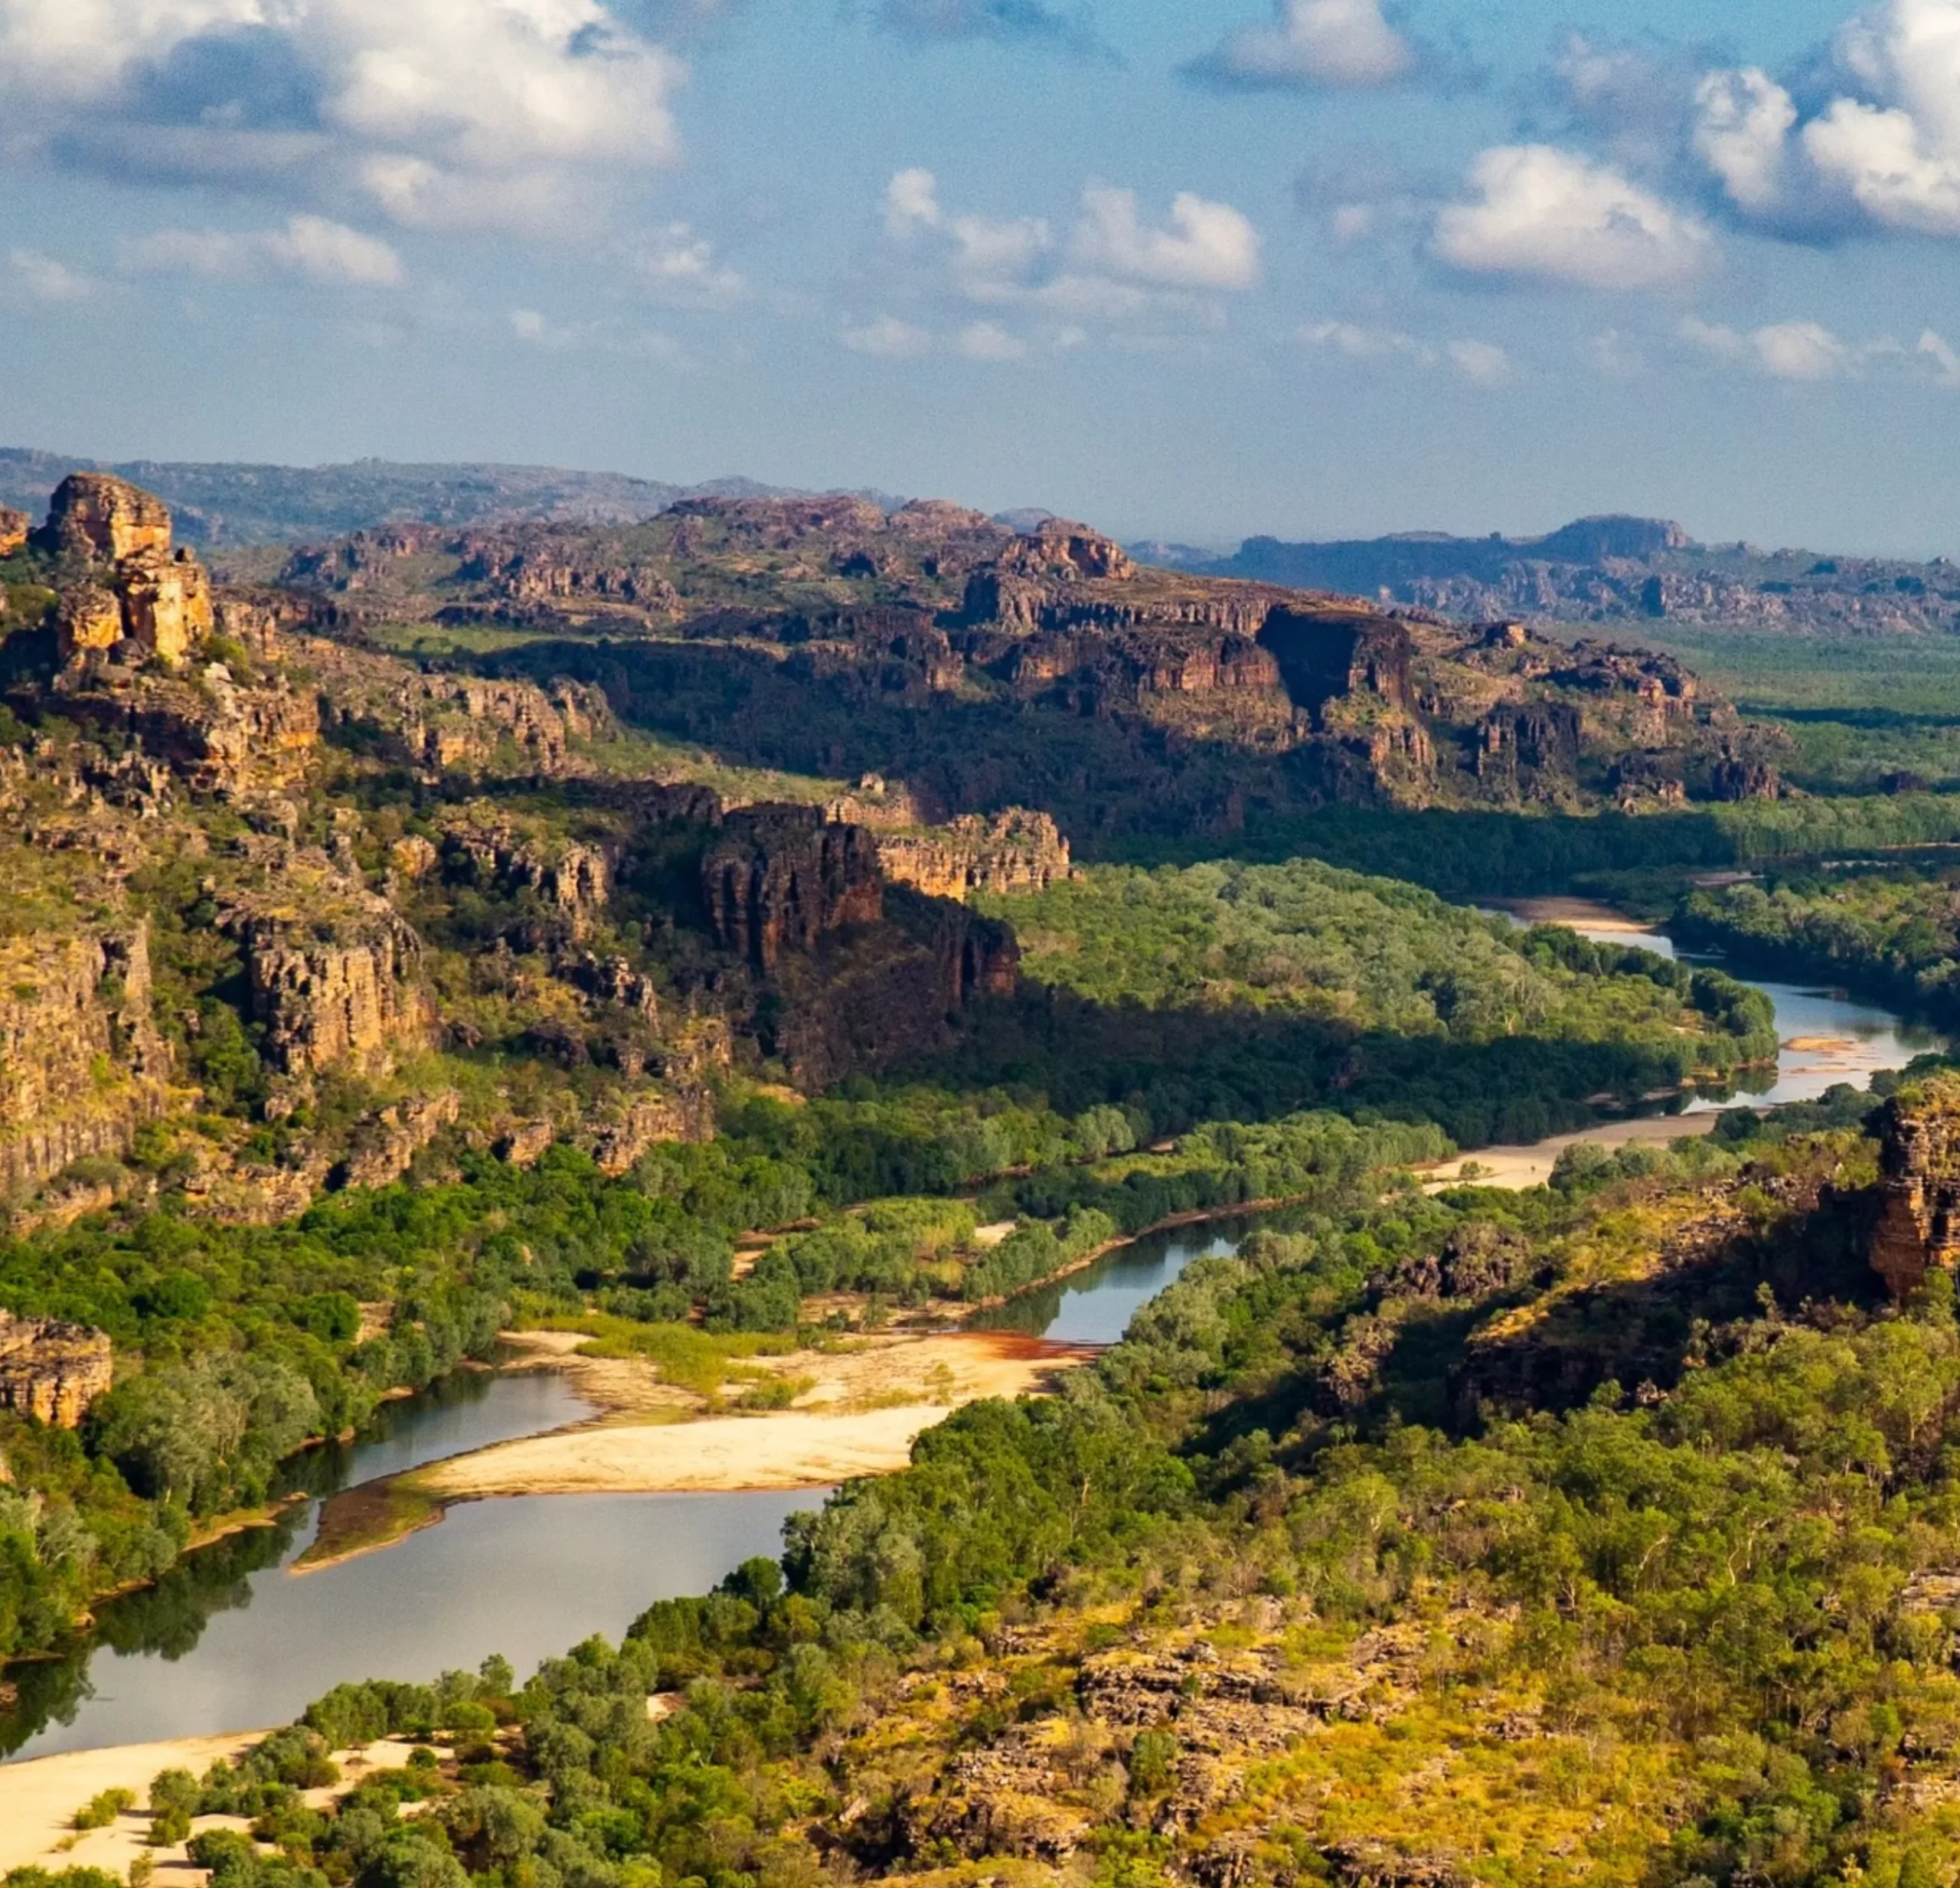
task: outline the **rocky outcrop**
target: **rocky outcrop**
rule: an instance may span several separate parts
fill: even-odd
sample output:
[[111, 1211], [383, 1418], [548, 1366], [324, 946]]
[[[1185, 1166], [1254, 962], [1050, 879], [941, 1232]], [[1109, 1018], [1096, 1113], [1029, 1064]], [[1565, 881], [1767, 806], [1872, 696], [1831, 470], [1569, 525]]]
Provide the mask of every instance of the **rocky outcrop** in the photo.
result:
[[106, 1333], [81, 1324], [47, 1318], [21, 1318], [0, 1309], [0, 1408], [53, 1426], [77, 1428], [91, 1403], [111, 1387], [113, 1376], [112, 1344]]
[[601, 918], [609, 900], [617, 861], [608, 847], [572, 840], [526, 837], [506, 825], [472, 821], [452, 831], [444, 843], [445, 866], [449, 874], [514, 899], [527, 894], [561, 922], [564, 936], [575, 942], [586, 938]]
[[77, 1158], [125, 1152], [137, 1126], [162, 1110], [168, 1059], [152, 1023], [147, 929], [139, 922], [122, 929], [31, 933], [0, 943], [0, 1191], [17, 1193], [51, 1179]]
[[172, 534], [171, 514], [161, 500], [126, 481], [104, 473], [77, 472], [64, 479], [52, 495], [47, 522], [34, 537], [38, 547], [57, 556], [113, 565], [139, 555], [170, 553]]
[[1880, 1119], [1881, 1180], [1878, 1214], [1870, 1247], [1871, 1265], [1895, 1298], [1909, 1296], [1934, 1266], [1951, 1270], [1960, 1262], [1960, 1078], [1940, 1075], [1902, 1090], [1886, 1102]]
[[210, 662], [192, 672], [158, 673], [132, 668], [112, 654], [80, 655], [55, 679], [52, 693], [64, 716], [137, 745], [196, 793], [227, 797], [291, 786], [302, 776], [318, 745], [320, 728], [317, 697], [311, 691], [295, 689], [284, 678], [240, 682], [224, 663]]
[[330, 1174], [329, 1184], [339, 1187], [374, 1188], [388, 1185], [407, 1172], [416, 1156], [459, 1118], [461, 1097], [455, 1089], [446, 1089], [384, 1107], [357, 1129], [347, 1155]]
[[304, 1077], [342, 1068], [369, 1074], [387, 1070], [403, 1055], [428, 1046], [433, 1015], [421, 978], [421, 946], [414, 933], [384, 900], [344, 883], [334, 887], [335, 909], [330, 913], [276, 906], [264, 900], [240, 901], [226, 912], [224, 922], [244, 948], [250, 1017], [263, 1027], [265, 1059], [282, 1073]]
[[1070, 847], [1049, 815], [1015, 808], [992, 816], [963, 815], [940, 828], [878, 832], [875, 844], [884, 876], [890, 883], [908, 885], [929, 896], [962, 901], [975, 891], [1003, 894], [1041, 890], [1071, 876]]
[[32, 521], [27, 514], [0, 506], [0, 557], [8, 556], [18, 550], [27, 543]]
[[171, 514], [161, 501], [132, 485], [106, 475], [78, 472], [64, 481], [52, 498], [47, 521], [32, 541], [69, 565], [87, 567], [91, 577], [64, 587], [78, 593], [57, 608], [62, 659], [127, 643], [136, 657], [174, 667], [185, 662], [211, 634], [216, 621], [211, 587], [207, 574], [188, 550], [173, 550]]
[[717, 942], [766, 972], [775, 969], [786, 951], [808, 952], [825, 937], [856, 926], [875, 924], [883, 915], [883, 882], [874, 835], [858, 827], [826, 822], [817, 808], [792, 806], [758, 806], [728, 816], [718, 838], [703, 854], [701, 882]]
[[704, 1089], [669, 1092], [648, 1091], [622, 1098], [609, 1115], [590, 1126], [584, 1138], [596, 1164], [606, 1174], [616, 1175], [626, 1172], [653, 1145], [664, 1142], [701, 1142], [714, 1138], [714, 1120], [712, 1099]]

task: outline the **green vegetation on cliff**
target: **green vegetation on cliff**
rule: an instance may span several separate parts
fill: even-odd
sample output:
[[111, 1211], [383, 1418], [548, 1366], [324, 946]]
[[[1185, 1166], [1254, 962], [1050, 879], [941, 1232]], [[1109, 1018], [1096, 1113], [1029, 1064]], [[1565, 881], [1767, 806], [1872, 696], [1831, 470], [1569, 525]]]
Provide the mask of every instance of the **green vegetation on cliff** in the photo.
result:
[[[1565, 1168], [1553, 1190], [1527, 1196], [1359, 1191], [1187, 1272], [1057, 1400], [973, 1405], [921, 1439], [908, 1472], [851, 1487], [790, 1527], [783, 1562], [748, 1563], [708, 1598], [656, 1603], [616, 1648], [591, 1640], [519, 1684], [500, 1661], [433, 1685], [344, 1684], [234, 1772], [157, 1795], [257, 1816], [283, 1859], [236, 1864], [241, 1888], [270, 1867], [374, 1884], [483, 1878], [800, 1884], [848, 1867], [857, 1879], [1246, 1882], [1694, 1884], [1939, 1883], [1955, 1850], [1960, 1696], [1951, 1668], [1960, 1334], [1945, 1279], [1902, 1311], [1875, 1308], [1845, 1199], [1872, 1180], [1878, 1149], [1854, 1129], [1729, 1152], [1705, 1145]], [[330, 1813], [300, 1811], [293, 1793], [325, 1754], [391, 1731], [443, 1746], [416, 1770], [364, 1782]]]

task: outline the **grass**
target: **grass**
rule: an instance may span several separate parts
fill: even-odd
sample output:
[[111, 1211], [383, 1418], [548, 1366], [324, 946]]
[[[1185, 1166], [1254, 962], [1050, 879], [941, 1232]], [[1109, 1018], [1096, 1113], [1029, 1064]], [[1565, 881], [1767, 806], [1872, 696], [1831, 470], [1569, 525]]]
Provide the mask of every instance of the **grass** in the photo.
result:
[[534, 1327], [576, 1331], [590, 1340], [579, 1347], [580, 1355], [600, 1358], [642, 1358], [655, 1364], [665, 1383], [713, 1400], [732, 1376], [753, 1378], [756, 1374], [740, 1372], [740, 1364], [757, 1357], [789, 1355], [800, 1347], [798, 1338], [792, 1333], [712, 1333], [684, 1324], [648, 1324], [603, 1314], [545, 1320]]
[[294, 1571], [302, 1572], [315, 1570], [371, 1550], [390, 1546], [440, 1518], [445, 1503], [420, 1482], [416, 1472], [413, 1471], [344, 1491], [325, 1503], [315, 1540], [294, 1564]]

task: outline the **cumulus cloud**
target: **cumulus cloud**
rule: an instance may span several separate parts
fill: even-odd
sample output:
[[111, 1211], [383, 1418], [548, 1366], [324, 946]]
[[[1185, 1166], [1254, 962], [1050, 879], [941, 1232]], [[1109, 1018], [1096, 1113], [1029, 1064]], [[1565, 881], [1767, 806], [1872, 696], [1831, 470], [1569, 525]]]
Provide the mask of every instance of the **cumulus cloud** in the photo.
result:
[[982, 321], [972, 323], [962, 328], [954, 338], [955, 350], [967, 359], [985, 362], [1010, 362], [1025, 358], [1030, 351], [1028, 344], [998, 322]]
[[1093, 183], [1083, 193], [1083, 215], [1070, 248], [1074, 261], [1090, 269], [1129, 280], [1180, 288], [1240, 291], [1256, 285], [1260, 275], [1259, 235], [1247, 218], [1230, 205], [1207, 201], [1187, 191], [1174, 197], [1168, 227], [1153, 230], [1142, 227], [1135, 192]]
[[239, 277], [263, 274], [269, 269], [298, 274], [318, 283], [352, 286], [394, 286], [403, 280], [405, 272], [400, 257], [388, 243], [324, 217], [308, 214], [292, 217], [281, 229], [250, 232], [174, 230], [158, 232], [132, 244], [126, 258], [130, 267], [145, 272]]
[[593, 175], [670, 163], [678, 153], [670, 99], [684, 72], [671, 54], [627, 28], [598, 0], [0, 0], [0, 98], [15, 146], [171, 178], [196, 174], [323, 195], [355, 188], [403, 222], [482, 224], [537, 217], [541, 195], [552, 195], [557, 218], [589, 194]]
[[1708, 73], [1698, 89], [1691, 146], [1726, 208], [1739, 220], [1788, 237], [1830, 237], [1856, 230], [1960, 237], [1960, 0], [1882, 0], [1840, 31], [1821, 69], [1797, 93], [1758, 67]]
[[1237, 87], [1357, 89], [1384, 87], [1407, 78], [1418, 68], [1421, 57], [1415, 44], [1389, 22], [1379, 0], [1276, 0], [1276, 18], [1270, 25], [1246, 25], [1231, 33], [1213, 52], [1188, 68], [1194, 76], [1215, 83]]
[[686, 305], [718, 305], [739, 300], [747, 292], [748, 285], [742, 274], [717, 260], [714, 243], [687, 223], [678, 221], [667, 225], [651, 243], [632, 252], [632, 265], [655, 300]]
[[1260, 238], [1250, 220], [1233, 207], [1186, 192], [1178, 193], [1162, 224], [1147, 221], [1135, 192], [1094, 181], [1085, 187], [1076, 222], [1065, 234], [1040, 216], [1000, 218], [948, 211], [940, 201], [936, 180], [930, 171], [913, 168], [896, 173], [887, 186], [884, 204], [884, 232], [900, 249], [924, 260], [937, 274], [939, 289], [969, 302], [1024, 307], [1072, 320], [1118, 320], [1203, 297], [1245, 292], [1260, 280]]
[[1599, 290], [1651, 289], [1675, 285], [1694, 276], [1712, 260], [1714, 246], [1707, 225], [1612, 168], [1553, 145], [1497, 147], [1481, 153], [1470, 172], [1471, 199], [1445, 207], [1436, 217], [1430, 247], [1436, 258], [1453, 269], [1472, 274], [1534, 279]]
[[1474, 384], [1498, 384], [1514, 377], [1514, 367], [1508, 351], [1494, 344], [1474, 339], [1455, 339], [1437, 345], [1400, 330], [1373, 328], [1350, 322], [1331, 321], [1312, 325], [1299, 331], [1301, 344], [1312, 350], [1334, 353], [1349, 361], [1376, 364], [1398, 363], [1425, 369], [1449, 368]]

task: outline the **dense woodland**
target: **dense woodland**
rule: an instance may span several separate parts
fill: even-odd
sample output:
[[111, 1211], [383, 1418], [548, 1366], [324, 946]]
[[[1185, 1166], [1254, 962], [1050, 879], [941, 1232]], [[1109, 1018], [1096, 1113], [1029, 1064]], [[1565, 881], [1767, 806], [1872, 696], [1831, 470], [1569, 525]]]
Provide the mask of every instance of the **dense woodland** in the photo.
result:
[[[591, 1641], [522, 1682], [500, 1661], [430, 1685], [345, 1684], [233, 1771], [159, 1777], [150, 1801], [165, 1834], [193, 1813], [242, 1813], [275, 1851], [214, 1834], [196, 1851], [220, 1883], [799, 1883], [864, 1872], [928, 1873], [972, 1851], [960, 1814], [999, 1749], [1037, 1752], [1047, 1822], [997, 1818], [995, 1874], [1016, 1880], [1057, 1817], [1080, 1833], [1073, 1877], [1129, 1884], [1177, 1879], [1352, 1880], [1394, 1859], [1410, 1881], [1932, 1884], [1945, 1880], [1959, 1831], [1946, 1798], [1898, 1786], [1903, 1771], [1960, 1740], [1945, 1567], [1960, 1364], [1950, 1282], [1885, 1310], [1816, 1189], [1870, 1177], [1877, 1150], [1856, 1128], [1566, 1162], [1549, 1191], [1381, 1194], [1370, 1164], [1400, 1152], [1349, 1129], [1350, 1163], [1296, 1231], [1255, 1235], [1236, 1258], [1196, 1264], [1058, 1400], [972, 1406], [926, 1435], [909, 1472], [853, 1487], [792, 1528], [782, 1562], [745, 1565], [707, 1599], [656, 1604], [616, 1647]], [[1219, 1749], [1227, 1661], [1257, 1654], [1272, 1708], [1318, 1726], [1279, 1758]], [[297, 1796], [331, 1774], [326, 1754], [390, 1731], [425, 1751], [320, 1811]], [[1146, 1713], [1112, 1723], [1100, 1704], [1116, 1671], [1155, 1658], [1189, 1675]], [[1705, 1217], [1721, 1203], [1723, 1236], [1666, 1279], [1644, 1256]], [[1585, 1355], [1589, 1374], [1524, 1396], [1533, 1355], [1550, 1345]], [[1194, 1779], [1222, 1760], [1238, 1781], [1213, 1801]], [[650, 1692], [675, 1707], [649, 1723]]]

